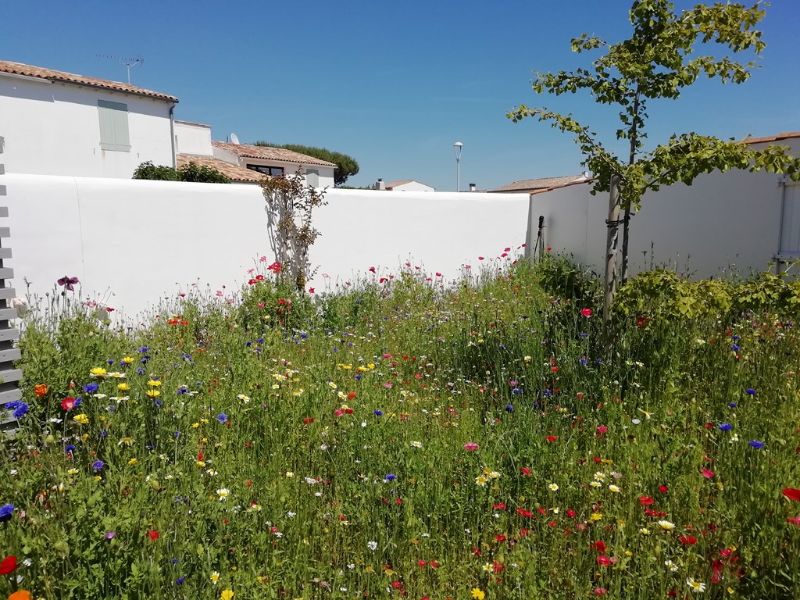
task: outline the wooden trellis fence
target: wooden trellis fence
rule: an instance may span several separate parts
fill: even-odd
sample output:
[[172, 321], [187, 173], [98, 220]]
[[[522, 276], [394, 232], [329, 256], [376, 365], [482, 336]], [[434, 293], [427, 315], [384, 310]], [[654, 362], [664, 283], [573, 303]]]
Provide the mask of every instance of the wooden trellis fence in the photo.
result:
[[[8, 226], [0, 226], [0, 432], [13, 435], [17, 428], [17, 421], [13, 415], [13, 411], [5, 409], [8, 403], [21, 400], [22, 396], [19, 384], [22, 377], [22, 370], [14, 368], [13, 362], [20, 358], [20, 350], [14, 347], [16, 341], [19, 337], [19, 331], [12, 326], [11, 322], [16, 316], [16, 309], [12, 307], [12, 301], [15, 296], [15, 290], [7, 285], [7, 280], [13, 278], [13, 269], [4, 266], [4, 261], [11, 258], [12, 254], [9, 242], [10, 231]], [[7, 192], [6, 186], [0, 182], [0, 218], [8, 218], [8, 208], [2, 204]], [[0, 156], [4, 149], [4, 139], [0, 136]], [[0, 175], [4, 175], [4, 164], [0, 161]]]

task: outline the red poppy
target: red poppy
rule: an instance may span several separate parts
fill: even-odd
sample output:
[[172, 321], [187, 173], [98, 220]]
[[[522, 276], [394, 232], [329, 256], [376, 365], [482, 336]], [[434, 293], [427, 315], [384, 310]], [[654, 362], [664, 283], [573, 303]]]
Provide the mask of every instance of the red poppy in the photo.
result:
[[796, 517], [791, 517], [786, 519], [787, 522], [796, 526], [800, 527], [800, 516], [794, 516]]
[[531, 476], [532, 474], [532, 469], [529, 467], [520, 467], [520, 473], [524, 476]]
[[61, 403], [61, 407], [64, 411], [68, 411], [73, 409], [75, 405], [76, 399], [73, 397], [65, 397]]
[[609, 557], [605, 555], [601, 555], [597, 557], [596, 561], [599, 566], [610, 566], [612, 565], [617, 561], [613, 558]]
[[357, 394], [355, 391], [349, 391], [347, 395], [347, 400], [350, 401], [354, 400], [356, 398]]
[[640, 496], [639, 498], [639, 502], [641, 506], [649, 506], [653, 504], [655, 499], [649, 496]]
[[660, 485], [659, 488], [658, 487], [660, 493], [664, 494], [668, 493], [669, 489], [668, 486], [664, 485]]
[[151, 541], [155, 541], [159, 539], [160, 535], [158, 531], [156, 530], [150, 530], [146, 533]]
[[600, 425], [596, 427], [596, 432], [598, 436], [602, 436], [608, 432], [608, 426], [604, 425]]
[[794, 488], [786, 488], [782, 490], [783, 496], [792, 501], [800, 502], [800, 489]]
[[593, 310], [590, 308], [582, 308], [580, 312], [581, 315], [586, 318], [590, 318], [593, 314]]
[[506, 504], [502, 502], [498, 502], [498, 503], [493, 504], [492, 509], [495, 510], [505, 510], [506, 508]]
[[604, 542], [605, 541], [599, 540], [592, 544], [593, 548], [598, 552], [602, 554], [605, 553], [606, 547], [606, 546]]
[[15, 571], [17, 567], [17, 560], [16, 556], [12, 555], [4, 558], [0, 563], [0, 575], [6, 575], [11, 573]]
[[495, 542], [500, 543], [504, 543], [507, 539], [506, 535], [502, 534], [496, 534], [494, 540], [495, 538]]
[[695, 545], [698, 540], [695, 536], [691, 535], [682, 535], [678, 537], [680, 543], [686, 546]]
[[557, 441], [558, 440], [558, 436], [554, 435], [549, 435], [545, 438], [548, 443], [552, 443]]

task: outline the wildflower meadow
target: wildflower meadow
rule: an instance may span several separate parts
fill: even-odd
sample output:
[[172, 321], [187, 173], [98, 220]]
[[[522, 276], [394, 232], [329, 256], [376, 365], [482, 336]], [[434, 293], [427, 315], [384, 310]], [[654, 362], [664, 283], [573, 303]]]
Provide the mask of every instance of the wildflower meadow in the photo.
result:
[[550, 257], [536, 265], [512, 260], [508, 248], [493, 265], [451, 284], [410, 265], [394, 276], [373, 268], [359, 282], [303, 294], [277, 281], [281, 266], [273, 262], [231, 298], [197, 292], [176, 298], [135, 327], [113, 321], [80, 299], [77, 280], [31, 306], [22, 334], [23, 399], [9, 408], [20, 429], [0, 442], [0, 598], [152, 598], [295, 599], [332, 598], [487, 599], [516, 598], [800, 598], [800, 335], [796, 323], [800, 287], [770, 275], [755, 280], [690, 282], [663, 271], [635, 277], [621, 291], [612, 321], [600, 320], [598, 281], [561, 258]]

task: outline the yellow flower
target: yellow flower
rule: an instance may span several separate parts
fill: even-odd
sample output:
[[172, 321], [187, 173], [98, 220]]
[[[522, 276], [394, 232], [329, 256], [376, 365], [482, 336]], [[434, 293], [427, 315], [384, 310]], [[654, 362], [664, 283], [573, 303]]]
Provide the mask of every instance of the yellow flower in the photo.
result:
[[79, 473], [78, 469], [74, 468], [71, 468], [67, 470], [67, 474], [70, 475], [75, 475]]
[[128, 383], [124, 382], [117, 385], [117, 389], [124, 392], [130, 390], [130, 386]]
[[155, 398], [159, 396], [160, 396], [160, 391], [157, 389], [149, 389], [151, 390], [147, 390], [146, 394], [148, 397]]
[[602, 513], [594, 512], [590, 514], [590, 520], [593, 521], [598, 521], [602, 519], [603, 517]]
[[221, 592], [220, 599], [223, 600], [232, 600], [235, 594], [231, 589], [227, 589]]
[[160, 380], [153, 379], [149, 379], [147, 383], [149, 387], [160, 387], [162, 383]]
[[548, 485], [548, 489], [553, 492], [554, 492], [558, 491], [559, 487], [557, 484], [553, 483], [552, 483]]
[[132, 437], [128, 436], [123, 436], [118, 443], [119, 446], [123, 445], [128, 446], [128, 447], [132, 445], [134, 440]]
[[128, 365], [134, 362], [134, 358], [130, 356], [126, 356], [121, 359], [121, 362]]
[[101, 367], [95, 367], [90, 370], [90, 375], [93, 377], [105, 377], [107, 373], [106, 369], [105, 369]]
[[478, 588], [472, 588], [471, 593], [471, 597], [476, 600], [484, 600], [485, 598], [485, 592]]
[[609, 491], [610, 491], [613, 493], [619, 493], [621, 492], [621, 488], [613, 484], [612, 484], [608, 486]]
[[210, 581], [215, 585], [216, 585], [220, 578], [220, 573], [216, 571], [213, 571], [210, 576]]
[[134, 458], [132, 458], [128, 461], [128, 465], [133, 466], [137, 464], [139, 460], [134, 457]]
[[88, 425], [90, 421], [89, 417], [85, 414], [81, 413], [73, 417], [73, 421], [81, 425]]
[[480, 476], [476, 477], [475, 482], [478, 486], [485, 486], [488, 480], [488, 478], [484, 475], [478, 475]]

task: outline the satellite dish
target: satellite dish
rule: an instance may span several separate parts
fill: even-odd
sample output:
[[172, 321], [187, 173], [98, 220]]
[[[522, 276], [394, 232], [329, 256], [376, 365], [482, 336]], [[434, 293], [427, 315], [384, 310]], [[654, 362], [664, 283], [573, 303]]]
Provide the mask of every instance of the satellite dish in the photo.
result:
[[231, 133], [229, 136], [229, 140], [231, 144], [239, 145], [240, 143], [238, 137], [235, 133]]

